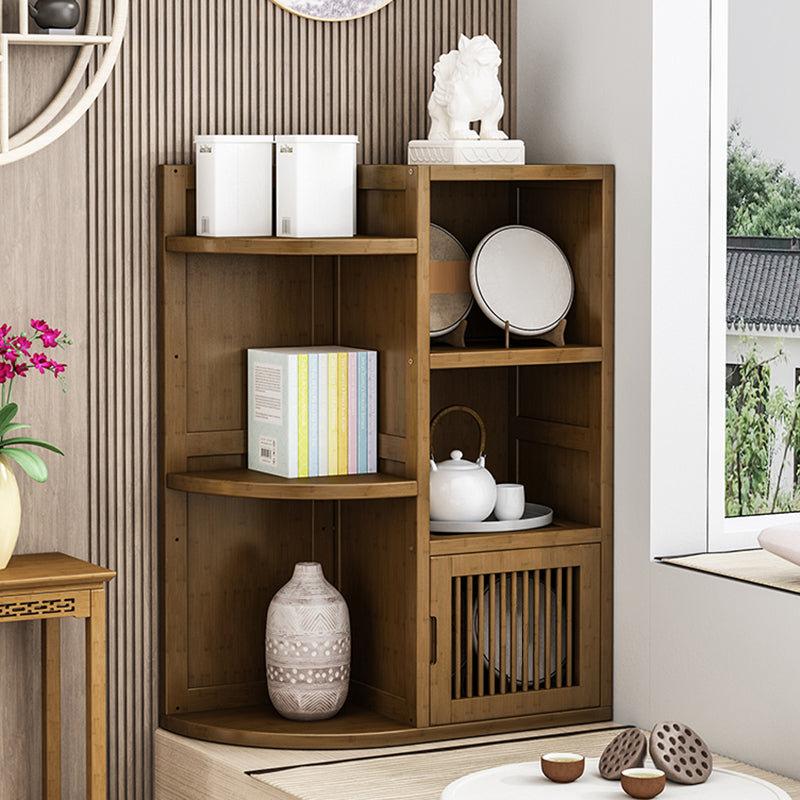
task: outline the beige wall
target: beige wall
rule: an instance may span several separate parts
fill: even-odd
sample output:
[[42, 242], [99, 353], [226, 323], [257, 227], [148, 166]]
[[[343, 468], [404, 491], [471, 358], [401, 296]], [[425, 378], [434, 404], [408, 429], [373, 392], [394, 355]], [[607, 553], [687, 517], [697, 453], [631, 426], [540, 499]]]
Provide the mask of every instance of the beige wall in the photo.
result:
[[[127, 800], [151, 797], [151, 734], [157, 723], [157, 513], [154, 482], [156, 398], [154, 172], [156, 164], [190, 162], [192, 137], [198, 133], [358, 133], [362, 162], [403, 163], [408, 139], [425, 137], [427, 103], [435, 57], [456, 45], [458, 34], [488, 33], [501, 46], [507, 114], [502, 127], [515, 133], [516, 0], [396, 0], [371, 17], [344, 23], [317, 23], [289, 15], [267, 0], [141, 0], [134, 4], [119, 64], [100, 100], [77, 128], [41, 153], [0, 170], [0, 320], [20, 324], [32, 315], [43, 316], [68, 331], [76, 342], [69, 355], [69, 392], [65, 397], [44, 379], [18, 392], [35, 432], [62, 445], [66, 458], [51, 457], [52, 477], [44, 487], [22, 478], [24, 521], [17, 553], [57, 549], [116, 569], [119, 575], [109, 588], [109, 797]], [[22, 800], [39, 796], [38, 631], [34, 623], [0, 627], [0, 760], [0, 800]], [[82, 637], [79, 627], [67, 624], [64, 679], [65, 725], [64, 797], [82, 797]], [[16, 123], [35, 112], [66, 65], [38, 48], [28, 48], [26, 68], [12, 71]]]

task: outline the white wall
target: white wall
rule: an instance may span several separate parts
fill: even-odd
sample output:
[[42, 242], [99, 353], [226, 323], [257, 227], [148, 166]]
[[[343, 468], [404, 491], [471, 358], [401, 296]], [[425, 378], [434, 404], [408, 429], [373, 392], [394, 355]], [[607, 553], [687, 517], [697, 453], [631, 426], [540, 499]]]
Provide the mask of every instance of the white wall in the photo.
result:
[[[649, 727], [664, 719], [680, 720], [696, 729], [716, 751], [799, 779], [800, 699], [794, 689], [800, 654], [800, 635], [795, 621], [800, 613], [800, 597], [650, 561], [651, 530], [671, 521], [651, 485], [665, 422], [656, 430], [651, 420], [663, 417], [659, 402], [651, 402], [654, 383], [676, 409], [681, 406], [686, 387], [655, 382], [666, 358], [681, 359], [681, 348], [661, 348], [664, 333], [653, 326], [662, 297], [653, 301], [652, 252], [655, 231], [670, 211], [653, 198], [654, 108], [665, 98], [653, 95], [653, 25], [669, 12], [690, 20], [708, 0], [601, 0], [591, 3], [580, 0], [522, 0], [518, 5], [518, 134], [525, 139], [529, 161], [610, 162], [616, 165], [615, 595], [615, 720]], [[676, 75], [680, 70], [681, 41], [674, 41]], [[683, 319], [680, 307], [673, 309], [673, 322]], [[660, 208], [658, 219], [653, 220], [653, 208]], [[683, 76], [690, 82], [705, 76]], [[698, 175], [701, 188], [707, 177]]]

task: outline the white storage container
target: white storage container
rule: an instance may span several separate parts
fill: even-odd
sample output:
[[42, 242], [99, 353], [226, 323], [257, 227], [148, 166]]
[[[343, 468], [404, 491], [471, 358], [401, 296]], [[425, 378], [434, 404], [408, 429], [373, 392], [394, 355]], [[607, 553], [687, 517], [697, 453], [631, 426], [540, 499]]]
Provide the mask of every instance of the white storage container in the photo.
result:
[[291, 237], [343, 237], [356, 235], [356, 153], [358, 137], [349, 135], [277, 135], [276, 140], [276, 235]]
[[195, 139], [196, 187], [196, 218], [197, 234], [203, 236], [268, 236], [273, 234], [272, 193], [273, 135], [197, 135]]

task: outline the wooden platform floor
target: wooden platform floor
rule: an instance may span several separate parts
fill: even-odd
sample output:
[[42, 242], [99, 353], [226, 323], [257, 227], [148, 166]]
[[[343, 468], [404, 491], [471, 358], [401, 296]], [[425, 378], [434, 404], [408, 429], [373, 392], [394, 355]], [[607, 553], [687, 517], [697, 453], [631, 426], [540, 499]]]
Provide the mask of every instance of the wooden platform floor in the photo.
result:
[[[612, 722], [396, 747], [359, 750], [294, 751], [228, 746], [189, 739], [161, 730], [155, 733], [155, 800], [375, 800], [437, 800], [446, 784], [467, 773], [508, 763], [536, 760], [543, 753], [555, 750], [580, 752], [587, 757], [599, 757], [605, 747], [624, 726]], [[800, 781], [792, 780], [715, 754], [714, 766], [734, 770], [766, 780], [784, 789], [793, 800], [800, 800]], [[677, 786], [670, 784], [662, 796], [668, 799], [668, 790]]]

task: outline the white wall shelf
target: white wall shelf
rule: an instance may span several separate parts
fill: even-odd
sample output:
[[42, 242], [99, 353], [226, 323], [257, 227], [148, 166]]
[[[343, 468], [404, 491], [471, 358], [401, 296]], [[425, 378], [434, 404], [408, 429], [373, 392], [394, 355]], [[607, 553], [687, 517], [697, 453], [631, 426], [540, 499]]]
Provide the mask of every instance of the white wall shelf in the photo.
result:
[[[128, 16], [129, 0], [116, 0], [108, 34], [98, 33], [102, 0], [85, 0], [82, 34], [57, 34], [30, 33], [27, 0], [19, 0], [17, 30], [5, 30], [2, 7], [0, 7], [0, 166], [11, 163], [36, 152], [52, 142], [72, 127], [83, 115], [97, 97], [108, 79], [119, 54]], [[9, 128], [11, 89], [9, 84], [10, 56], [14, 45], [77, 47], [78, 51], [72, 66], [56, 93], [35, 118], [21, 129], [12, 133]], [[84, 78], [96, 47], [105, 47], [104, 52], [94, 73], [86, 84]], [[69, 109], [60, 116], [69, 103]]]
[[107, 36], [68, 34], [39, 34], [5, 33], [0, 36], [7, 40], [9, 44], [57, 46], [74, 46], [107, 44], [112, 41], [112, 36]]

